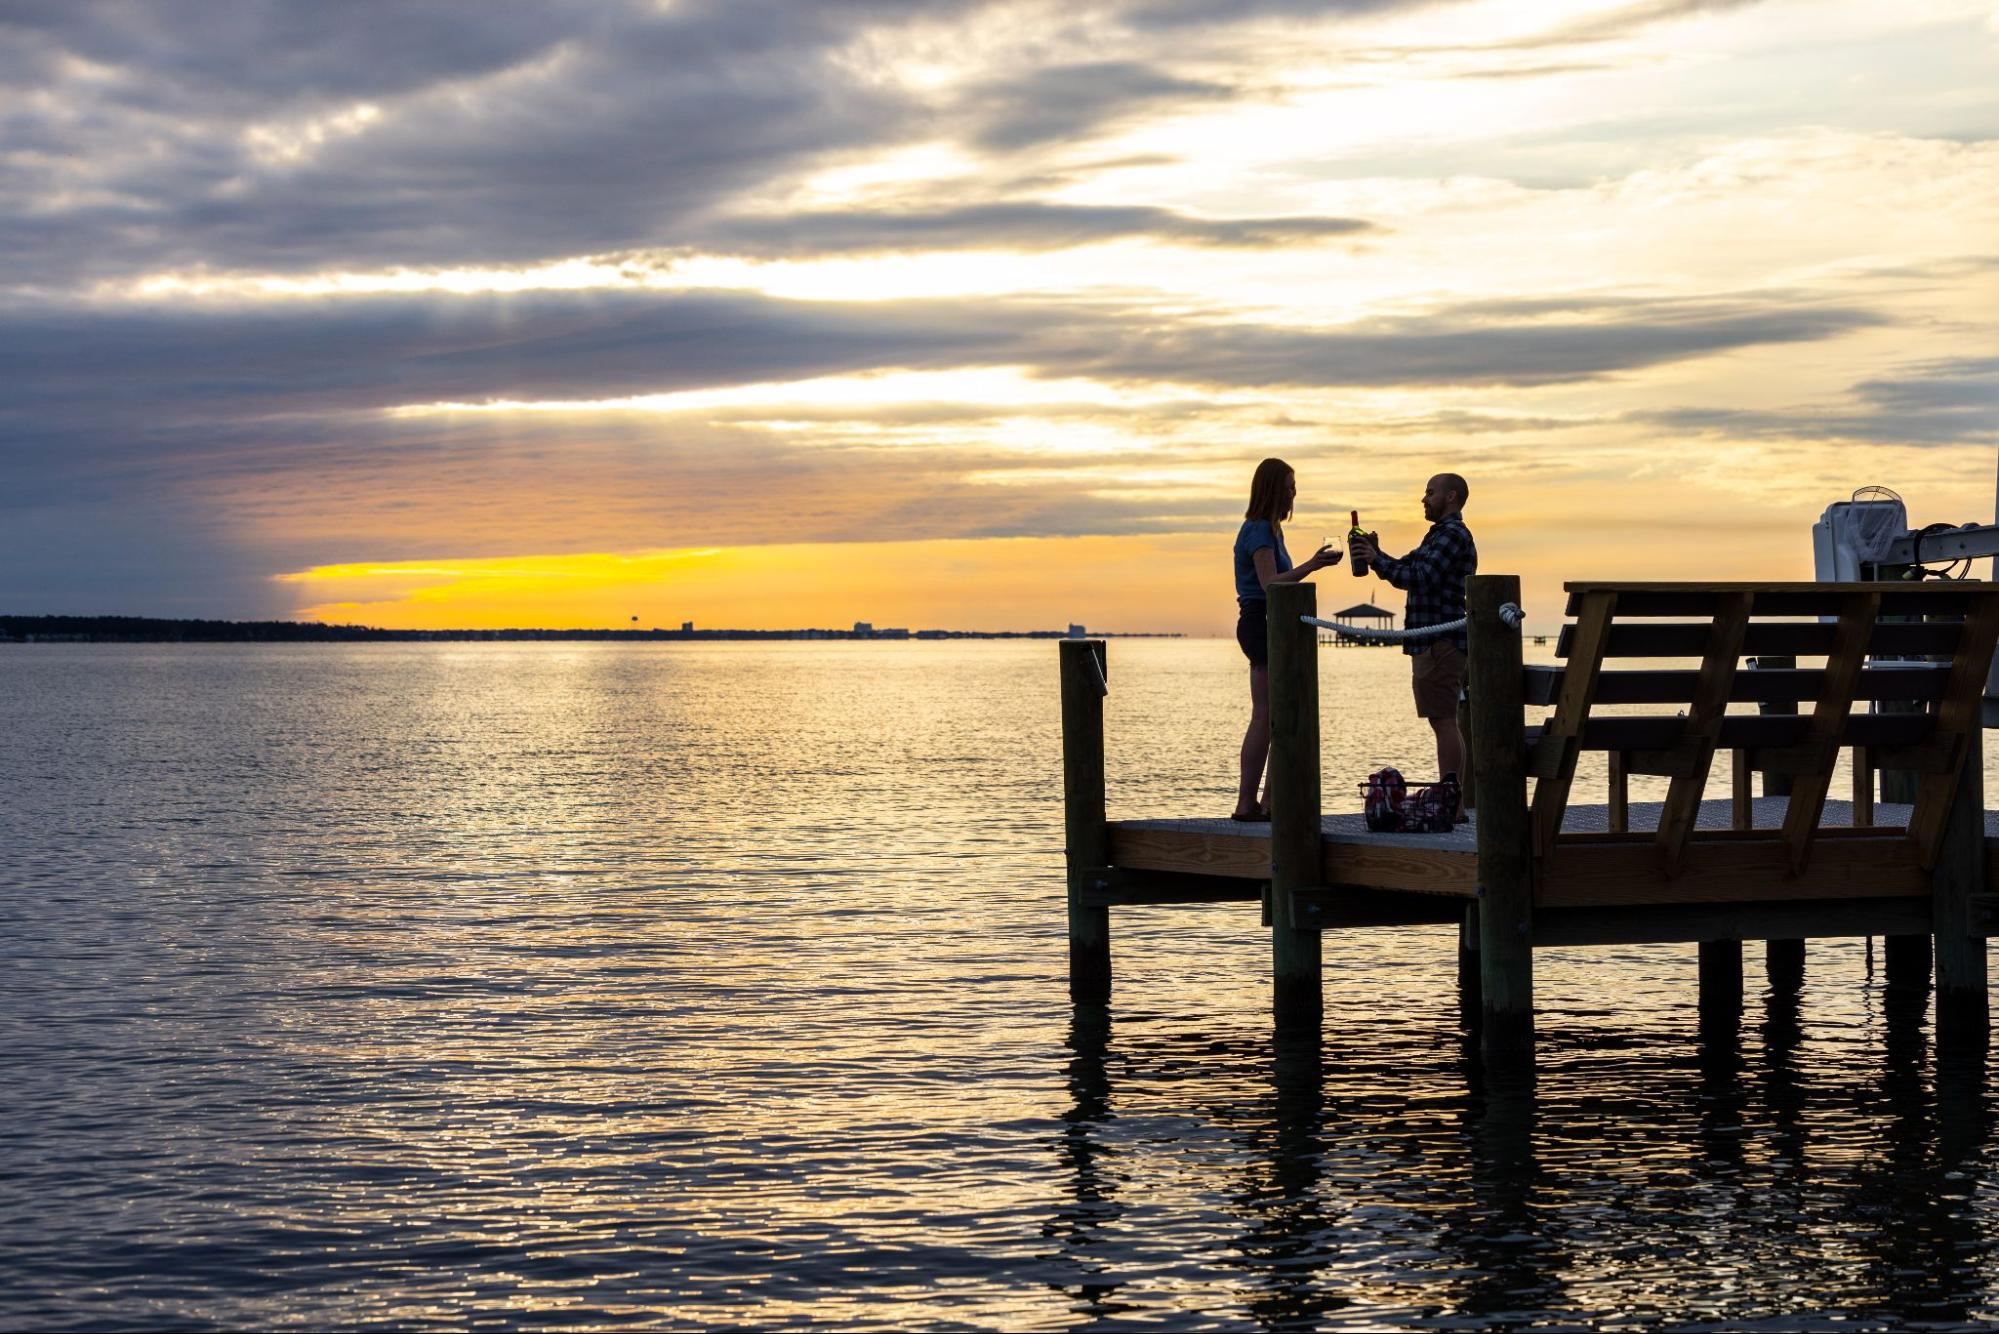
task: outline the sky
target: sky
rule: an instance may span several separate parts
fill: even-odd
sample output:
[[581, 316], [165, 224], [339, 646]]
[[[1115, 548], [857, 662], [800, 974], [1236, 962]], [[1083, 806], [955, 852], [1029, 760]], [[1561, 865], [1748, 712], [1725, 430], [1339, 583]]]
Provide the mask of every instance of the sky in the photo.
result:
[[[1531, 622], [1553, 623], [1568, 579], [1811, 578], [1811, 522], [1863, 484], [1901, 492], [1913, 522], [1992, 522], [1999, 443], [1999, 10], [1991, 0], [1062, 0], [1052, 3], [687, 0], [520, 4], [65, 0], [0, 8], [0, 612], [299, 618], [400, 627], [846, 626], [1228, 632], [1235, 615], [1228, 555], [1257, 461], [1281, 456], [1298, 472], [1294, 553], [1344, 529], [1351, 508], [1397, 553], [1421, 540], [1423, 481], [1439, 470], [1465, 475], [1483, 571], [1521, 575]], [[1322, 609], [1401, 594], [1338, 569], [1322, 576]]]

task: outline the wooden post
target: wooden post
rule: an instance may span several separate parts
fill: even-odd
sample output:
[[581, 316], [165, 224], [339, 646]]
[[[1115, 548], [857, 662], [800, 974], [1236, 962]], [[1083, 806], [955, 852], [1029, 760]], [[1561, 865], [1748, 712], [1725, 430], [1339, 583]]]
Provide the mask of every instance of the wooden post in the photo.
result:
[[1319, 694], [1316, 628], [1301, 623], [1301, 616], [1316, 616], [1316, 587], [1308, 581], [1295, 581], [1267, 585], [1271, 747], [1268, 780], [1271, 815], [1271, 912], [1274, 1016], [1280, 1029], [1318, 1028], [1322, 1018], [1321, 940], [1319, 932], [1295, 926], [1292, 891], [1321, 884], [1322, 849]]
[[[1805, 956], [1805, 942], [1799, 938], [1770, 939], [1765, 943], [1766, 971], [1770, 984], [1780, 990], [1796, 990], [1802, 985]], [[1766, 771], [1763, 778], [1764, 796], [1789, 796], [1792, 784], [1790, 774]], [[1767, 655], [1753, 660], [1756, 669], [1786, 670], [1796, 669], [1796, 657], [1787, 655]], [[1760, 703], [1759, 714], [1796, 714], [1796, 701]]]
[[1905, 988], [1927, 986], [1932, 964], [1932, 937], [1928, 935], [1889, 935], [1883, 937], [1883, 961], [1886, 984]]
[[1460, 1013], [1461, 1018], [1468, 1028], [1477, 1028], [1481, 1015], [1481, 985], [1479, 949], [1478, 905], [1474, 902], [1466, 905], [1459, 928], [1457, 953]]
[[1107, 659], [1103, 640], [1062, 640], [1058, 646], [1061, 681], [1070, 996], [1074, 1002], [1104, 1002], [1112, 990], [1107, 907], [1086, 904], [1085, 897], [1103, 877], [1108, 858], [1103, 713], [1103, 700], [1107, 687]]
[[1466, 812], [1474, 811], [1477, 805], [1475, 776], [1470, 769], [1469, 760], [1472, 750], [1472, 727], [1471, 708], [1468, 689], [1462, 691], [1455, 711], [1460, 734], [1465, 746], [1465, 773], [1460, 776], [1462, 802]]
[[[1932, 952], [1931, 936], [1887, 936], [1883, 938], [1883, 958], [1886, 980], [1889, 985], [1914, 986], [1926, 984], [1931, 970]], [[1922, 775], [1907, 769], [1884, 769], [1879, 771], [1879, 800], [1883, 803], [1914, 804]], [[1921, 703], [1909, 701], [1881, 701], [1875, 707], [1882, 713], [1920, 712], [1924, 707]], [[1876, 568], [1876, 579], [1899, 583], [1909, 571], [1908, 566], [1882, 566]], [[1920, 621], [1918, 616], [1897, 616], [1884, 619], [1896, 621]]]
[[1470, 645], [1469, 675], [1474, 747], [1472, 766], [1480, 798], [1477, 825], [1482, 1048], [1488, 1060], [1501, 1061], [1531, 1056], [1533, 1047], [1533, 979], [1532, 956], [1533, 860], [1532, 824], [1526, 795], [1523, 658], [1519, 630], [1501, 621], [1499, 607], [1520, 601], [1520, 579], [1509, 575], [1476, 575], [1467, 580]]
[[1986, 858], [1984, 840], [1982, 749], [1974, 732], [1972, 745], [1968, 745], [1932, 876], [1938, 1040], [1940, 1046], [1971, 1038], [1981, 1045], [1988, 1018], [1986, 942], [1973, 917], [1974, 898], [1986, 892]]
[[1711, 1034], [1724, 1030], [1735, 1030], [1739, 1025], [1743, 1001], [1742, 941], [1735, 939], [1703, 941], [1699, 943], [1698, 985], [1699, 989], [1698, 1005], [1701, 1029]]

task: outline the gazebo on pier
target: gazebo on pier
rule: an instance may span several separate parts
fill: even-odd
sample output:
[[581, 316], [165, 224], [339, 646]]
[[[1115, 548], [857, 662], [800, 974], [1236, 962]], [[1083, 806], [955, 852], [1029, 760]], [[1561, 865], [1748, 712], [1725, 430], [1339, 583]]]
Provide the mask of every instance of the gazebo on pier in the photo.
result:
[[[1333, 614], [1329, 619], [1340, 622], [1386, 630], [1394, 630], [1396, 617], [1392, 611], [1378, 607], [1371, 601], [1365, 604], [1359, 604]], [[1342, 631], [1334, 631], [1330, 636], [1322, 637], [1321, 642], [1340, 647], [1370, 646], [1375, 647], [1392, 645], [1394, 641], [1356, 636]]]

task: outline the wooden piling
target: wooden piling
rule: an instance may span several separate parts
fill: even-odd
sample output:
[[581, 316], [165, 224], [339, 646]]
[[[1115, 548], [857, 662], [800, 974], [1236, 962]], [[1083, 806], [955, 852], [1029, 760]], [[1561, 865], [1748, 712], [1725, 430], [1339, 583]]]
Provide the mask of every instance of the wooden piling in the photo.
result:
[[1738, 938], [1700, 941], [1698, 972], [1698, 1006], [1701, 1029], [1711, 1034], [1724, 1029], [1732, 1031], [1739, 1026], [1744, 994], [1742, 943]]
[[[1930, 976], [1933, 953], [1931, 936], [1908, 935], [1883, 937], [1883, 964], [1888, 985], [1907, 987], [1926, 985]], [[1882, 803], [1914, 804], [1922, 776], [1912, 769], [1880, 769], [1878, 776], [1878, 797]], [[1875, 707], [1881, 713], [1921, 712], [1923, 704], [1904, 701], [1880, 701]], [[1876, 579], [1889, 582], [1900, 582], [1908, 575], [1909, 566], [1883, 566], [1877, 568]], [[1887, 618], [1894, 621], [1914, 621], [1921, 617], [1896, 616]]]
[[1296, 927], [1293, 892], [1322, 882], [1320, 724], [1316, 629], [1301, 622], [1301, 616], [1316, 616], [1316, 587], [1307, 581], [1267, 585], [1271, 748], [1267, 789], [1271, 812], [1270, 914], [1272, 938], [1274, 1016], [1279, 1029], [1318, 1029], [1323, 1015], [1320, 932]]
[[1987, 862], [1984, 843], [1982, 752], [1975, 731], [1964, 757], [1932, 879], [1938, 1039], [1940, 1046], [1971, 1038], [1981, 1044], [1988, 1019], [1986, 942], [1974, 911], [1976, 899], [1986, 892]]
[[1103, 700], [1107, 687], [1107, 658], [1104, 640], [1061, 640], [1059, 643], [1062, 721], [1070, 996], [1075, 1003], [1108, 1001], [1112, 984], [1107, 907], [1087, 901], [1105, 877], [1109, 856], [1106, 804]]
[[[1805, 962], [1805, 943], [1801, 938], [1768, 939], [1765, 944], [1766, 975], [1771, 986], [1780, 990], [1797, 990], [1802, 984]], [[1789, 796], [1793, 787], [1789, 772], [1765, 771], [1763, 778], [1763, 795], [1768, 796]], [[1798, 663], [1793, 655], [1767, 655], [1753, 660], [1757, 669], [1794, 670]], [[1765, 714], [1796, 714], [1799, 708], [1795, 702], [1765, 702], [1759, 706], [1759, 712]]]
[[[1929, 978], [1932, 962], [1932, 940], [1924, 935], [1883, 937], [1883, 956], [1886, 979], [1890, 985], [1913, 986], [1925, 984]], [[1879, 794], [1881, 802], [1911, 804], [1915, 801], [1921, 775], [1907, 769], [1884, 769], [1879, 772]], [[1885, 700], [1877, 706], [1881, 712], [1900, 712], [1919, 711], [1922, 705]]]
[[1476, 902], [1465, 905], [1459, 927], [1457, 953], [1460, 1015], [1467, 1028], [1478, 1028], [1482, 1016], [1481, 985], [1479, 950], [1478, 908]]
[[1476, 830], [1479, 883], [1478, 913], [1482, 1049], [1489, 1060], [1506, 1060], [1531, 1055], [1533, 1043], [1533, 976], [1532, 951], [1533, 859], [1531, 818], [1527, 801], [1522, 647], [1519, 631], [1499, 618], [1500, 606], [1520, 601], [1520, 584], [1516, 575], [1478, 575], [1467, 580], [1470, 643], [1469, 674], [1473, 746], [1472, 766], [1479, 796]]

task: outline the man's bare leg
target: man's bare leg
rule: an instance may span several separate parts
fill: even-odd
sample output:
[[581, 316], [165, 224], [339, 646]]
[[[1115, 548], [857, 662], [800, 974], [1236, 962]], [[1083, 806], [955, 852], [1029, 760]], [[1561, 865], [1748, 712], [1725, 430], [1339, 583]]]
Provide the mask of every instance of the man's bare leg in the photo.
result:
[[[1461, 784], [1465, 773], [1465, 751], [1464, 742], [1455, 717], [1428, 719], [1436, 738], [1439, 776], [1453, 773], [1459, 776]], [[1465, 818], [1465, 807], [1461, 799], [1455, 818], [1461, 820]]]

